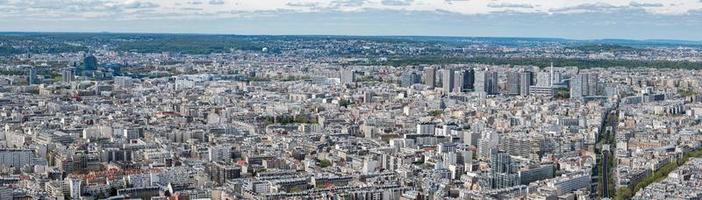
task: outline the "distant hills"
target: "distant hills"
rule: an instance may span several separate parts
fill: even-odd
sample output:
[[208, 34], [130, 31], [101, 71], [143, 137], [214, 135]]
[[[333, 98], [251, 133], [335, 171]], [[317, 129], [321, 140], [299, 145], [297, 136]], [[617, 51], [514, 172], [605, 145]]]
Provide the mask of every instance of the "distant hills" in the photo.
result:
[[144, 39], [167, 38], [198, 38], [202, 39], [206, 38], [223, 39], [257, 39], [264, 40], [268, 39], [285, 40], [301, 40], [334, 39], [339, 40], [356, 39], [381, 41], [385, 40], [390, 41], [440, 42], [454, 43], [455, 42], [479, 42], [489, 44], [511, 45], [518, 46], [541, 44], [584, 45], [599, 44], [642, 47], [647, 46], [693, 46], [702, 47], [702, 41], [675, 40], [661, 39], [642, 40], [620, 39], [606, 39], [584, 40], [557, 38], [497, 37], [470, 37], [436, 36], [355, 36], [333, 35], [247, 35], [225, 34], [191, 34], [147, 33], [113, 33], [103, 32], [97, 33], [39, 32], [0, 32], [0, 37], [9, 36], [34, 37], [47, 37], [56, 39], [71, 40], [94, 39], [100, 40], [113, 39]]
[[[556, 38], [485, 37], [449, 37], [427, 36], [350, 36], [328, 35], [237, 35], [215, 34], [168, 34], [146, 33], [61, 33], [39, 32], [0, 32], [0, 56], [28, 53], [54, 53], [87, 51], [91, 47], [108, 45], [116, 50], [144, 53], [152, 53], [171, 52], [189, 54], [225, 53], [233, 50], [258, 51], [265, 47], [272, 52], [279, 52], [283, 49], [295, 50], [297, 44], [304, 44], [305, 48], [314, 49], [325, 49], [330, 42], [341, 46], [340, 50], [333, 52], [341, 54], [360, 53], [358, 41], [372, 42], [389, 46], [403, 45], [417, 47], [421, 47], [434, 51], [444, 50], [448, 48], [462, 48], [468, 45], [479, 45], [513, 47], [558, 47], [590, 52], [597, 51], [641, 51], [651, 47], [657, 48], [664, 47], [674, 48], [678, 47], [697, 48], [702, 49], [702, 41], [666, 40], [631, 40], [621, 39], [579, 40]], [[373, 54], [377, 56], [385, 56], [381, 54]]]

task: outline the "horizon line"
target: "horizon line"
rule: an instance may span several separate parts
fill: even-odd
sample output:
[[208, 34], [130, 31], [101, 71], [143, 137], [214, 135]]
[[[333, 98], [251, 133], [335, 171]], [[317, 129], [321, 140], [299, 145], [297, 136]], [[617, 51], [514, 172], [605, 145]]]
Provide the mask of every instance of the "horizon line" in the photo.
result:
[[524, 39], [551, 39], [577, 41], [595, 41], [618, 40], [648, 42], [666, 42], [690, 42], [702, 44], [702, 40], [691, 40], [679, 39], [659, 38], [636, 39], [628, 38], [606, 38], [584, 39], [561, 37], [552, 37], [536, 36], [532, 37], [524, 36], [483, 36], [449, 35], [394, 35], [390, 34], [386, 35], [378, 34], [379, 35], [363, 34], [271, 34], [246, 34], [228, 33], [206, 32], [150, 32], [106, 31], [87, 31], [83, 32], [61, 31], [0, 31], [0, 35], [9, 34], [91, 34], [127, 34], [160, 35], [201, 35], [205, 36], [209, 35], [214, 36], [293, 36], [340, 37], [401, 37], [450, 38], [501, 38]]

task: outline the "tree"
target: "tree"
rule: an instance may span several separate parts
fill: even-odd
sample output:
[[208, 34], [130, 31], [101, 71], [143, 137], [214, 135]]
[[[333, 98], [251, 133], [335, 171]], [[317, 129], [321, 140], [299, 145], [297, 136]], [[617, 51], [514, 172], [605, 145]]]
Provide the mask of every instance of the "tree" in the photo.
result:
[[97, 195], [97, 199], [104, 199], [110, 196], [104, 192], [102, 192]]
[[633, 196], [632, 191], [627, 187], [623, 187], [625, 188], [619, 188], [621, 189], [617, 190], [615, 198], [617, 200], [624, 200], [629, 199]]
[[109, 191], [109, 195], [112, 196], [117, 196], [117, 192], [118, 190], [116, 188], [112, 187], [110, 187]]
[[326, 159], [321, 159], [319, 162], [321, 168], [325, 168], [330, 166], [332, 165], [331, 161], [330, 161]]
[[443, 114], [443, 111], [441, 110], [431, 110], [433, 111], [429, 111], [428, 114], [430, 116], [435, 117]]
[[289, 189], [290, 193], [297, 193], [302, 192], [302, 190], [299, 186], [295, 186]]
[[339, 100], [339, 106], [347, 108], [348, 106], [353, 104], [350, 100], [346, 100], [342, 99], [343, 100]]

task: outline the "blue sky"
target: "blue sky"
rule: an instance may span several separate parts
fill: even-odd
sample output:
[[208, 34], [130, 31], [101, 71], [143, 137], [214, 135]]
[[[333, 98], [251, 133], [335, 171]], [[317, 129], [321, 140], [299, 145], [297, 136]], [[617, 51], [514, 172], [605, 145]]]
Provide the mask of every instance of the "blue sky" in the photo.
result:
[[547, 37], [581, 39], [601, 39], [605, 38], [702, 40], [702, 0], [641, 0], [637, 1], [559, 0], [511, 1], [501, 0], [120, 0], [0, 0], [0, 31], [119, 32], [217, 33], [234, 34], [275, 34], [370, 35], [425, 35], [448, 36]]

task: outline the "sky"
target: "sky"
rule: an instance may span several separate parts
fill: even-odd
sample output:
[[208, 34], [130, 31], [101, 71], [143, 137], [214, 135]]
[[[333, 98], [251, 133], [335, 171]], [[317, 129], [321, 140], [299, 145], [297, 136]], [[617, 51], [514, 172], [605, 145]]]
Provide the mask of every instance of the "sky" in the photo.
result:
[[538, 0], [526, 1], [504, 0], [0, 0], [0, 32], [28, 31], [33, 32], [135, 32], [162, 33], [196, 33], [264, 35], [412, 35], [435, 36], [522, 37], [546, 37], [580, 39], [669, 39], [702, 41], [702, 0]]

